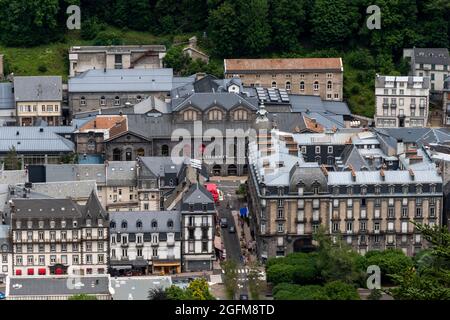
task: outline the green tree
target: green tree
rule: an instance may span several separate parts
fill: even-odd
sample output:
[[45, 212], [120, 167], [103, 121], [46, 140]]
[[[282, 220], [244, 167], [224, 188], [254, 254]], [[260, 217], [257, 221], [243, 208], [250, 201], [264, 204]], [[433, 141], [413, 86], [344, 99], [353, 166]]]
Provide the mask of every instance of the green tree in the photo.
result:
[[182, 46], [172, 46], [167, 52], [163, 60], [165, 67], [169, 68], [173, 68], [174, 72], [181, 75], [184, 75], [187, 70], [188, 69], [192, 59], [187, 55], [183, 52], [183, 50]]
[[80, 33], [82, 39], [87, 40], [92, 40], [96, 38], [99, 32], [103, 31], [105, 30], [105, 26], [104, 24], [99, 22], [99, 20], [95, 17], [93, 17], [88, 19], [82, 20], [81, 28]]
[[186, 291], [179, 287], [174, 285], [172, 285], [172, 286], [166, 289], [165, 292], [168, 300], [190, 300], [188, 296]]
[[59, 0], [0, 0], [0, 41], [9, 46], [32, 46], [48, 43], [60, 37], [63, 31], [58, 24], [57, 15], [59, 8]]
[[407, 256], [399, 249], [389, 249], [381, 251], [370, 251], [366, 253], [365, 257], [366, 263], [366, 267], [372, 265], [376, 265], [380, 267], [382, 279], [383, 282], [389, 282], [386, 280], [390, 280], [391, 275], [399, 274], [413, 266], [412, 260]]
[[156, 288], [149, 290], [148, 299], [151, 300], [168, 300], [168, 297], [166, 292], [163, 288], [159, 287], [160, 288]]
[[150, 28], [151, 20], [153, 18], [149, 0], [116, 0], [114, 9], [115, 15], [115, 24], [121, 27], [126, 27], [135, 30], [148, 31]]
[[329, 300], [325, 293], [323, 287], [318, 285], [311, 285], [303, 286], [292, 284], [283, 283], [274, 287], [273, 291], [273, 295], [275, 300]]
[[239, 40], [244, 54], [252, 56], [259, 55], [265, 51], [271, 42], [271, 28], [268, 17], [269, 6], [267, 0], [239, 0], [237, 3], [237, 12], [239, 13], [238, 17], [240, 25], [240, 33]]
[[238, 282], [237, 263], [233, 260], [226, 260], [226, 261], [222, 263], [222, 268], [224, 272], [224, 282], [227, 298], [230, 300], [234, 299], [238, 286]]
[[106, 30], [98, 33], [94, 41], [94, 44], [98, 46], [104, 46], [119, 45], [123, 44], [121, 36], [119, 33], [112, 31], [106, 31]]
[[275, 285], [282, 283], [293, 283], [294, 279], [294, 274], [296, 270], [295, 266], [294, 266], [287, 264], [274, 264], [267, 268], [266, 275], [267, 273], [267, 281]]
[[237, 17], [237, 12], [233, 3], [226, 1], [217, 8], [210, 12], [208, 20], [208, 33], [213, 53], [219, 57], [230, 57], [235, 55], [238, 53], [241, 46], [241, 36], [240, 26]]
[[333, 282], [326, 283], [324, 287], [324, 291], [326, 295], [329, 300], [359, 300], [360, 298], [358, 293], [356, 289], [353, 285], [348, 284], [341, 281], [333, 281]]
[[358, 22], [360, 19], [357, 8], [348, 0], [315, 0], [313, 7], [311, 20], [310, 22], [311, 26], [312, 40], [314, 44], [320, 47], [324, 47], [326, 45], [342, 46], [347, 42], [358, 27]]
[[362, 257], [359, 254], [352, 250], [351, 247], [338, 238], [333, 241], [330, 235], [326, 234], [326, 229], [320, 226], [314, 237], [319, 244], [318, 249], [318, 254], [317, 267], [321, 274], [322, 279], [326, 282], [340, 280], [346, 283], [351, 283], [360, 282], [364, 274], [360, 267], [359, 259]]
[[209, 286], [205, 278], [196, 278], [195, 280], [191, 281], [187, 289], [186, 290], [188, 297], [192, 298], [192, 300], [215, 300], [214, 296], [210, 293], [209, 288]]
[[68, 300], [96, 300], [98, 299], [94, 296], [86, 294], [77, 294], [68, 298]]
[[420, 256], [415, 262], [420, 265], [418, 269], [411, 267], [400, 274], [391, 276], [397, 286], [389, 291], [395, 299], [402, 300], [450, 300], [450, 234], [446, 227], [437, 225], [433, 226], [417, 224], [413, 222], [416, 226], [417, 230], [421, 232], [425, 239], [431, 244], [431, 248], [425, 253]]
[[273, 47], [278, 50], [287, 52], [295, 50], [299, 47], [300, 34], [304, 31], [304, 27], [306, 23], [306, 14], [304, 6], [306, 1], [276, 0], [270, 0], [270, 21], [273, 33], [272, 42]]
[[263, 284], [260, 278], [260, 273], [258, 264], [254, 263], [250, 265], [250, 269], [248, 275], [248, 283], [250, 295], [253, 300], [259, 300]]
[[16, 150], [14, 146], [12, 146], [5, 157], [4, 162], [4, 169], [7, 170], [20, 170], [21, 168], [21, 162], [19, 158], [18, 157]]

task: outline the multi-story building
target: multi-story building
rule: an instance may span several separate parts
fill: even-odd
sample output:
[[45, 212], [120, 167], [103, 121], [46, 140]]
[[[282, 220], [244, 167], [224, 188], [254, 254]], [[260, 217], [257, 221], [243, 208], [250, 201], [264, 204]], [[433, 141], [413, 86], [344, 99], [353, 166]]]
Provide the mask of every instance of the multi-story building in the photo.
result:
[[172, 69], [168, 68], [163, 69], [160, 68], [156, 69], [103, 69], [89, 70], [68, 80], [68, 88], [69, 110], [71, 115], [82, 112], [98, 110], [102, 108], [107, 108], [123, 106], [130, 104], [136, 104], [151, 96], [159, 97], [164, 100], [169, 97], [170, 91], [180, 86], [191, 83], [195, 80], [195, 76], [189, 77], [174, 77]]
[[214, 201], [212, 195], [203, 187], [198, 183], [192, 185], [183, 197], [181, 205], [182, 260], [182, 270], [186, 272], [190, 272], [206, 270], [212, 270], [215, 257], [214, 241], [215, 231], [215, 223], [216, 213]]
[[23, 198], [10, 201], [13, 254], [13, 274], [17, 276], [23, 275], [80, 274], [103, 274], [107, 272], [109, 245], [109, 220], [107, 212], [103, 209], [94, 191], [85, 205], [81, 206], [77, 204], [71, 199], [31, 199]]
[[290, 93], [306, 95], [318, 95], [324, 100], [328, 100], [343, 101], [343, 64], [341, 58], [294, 58], [292, 59], [224, 59], [225, 78], [239, 77], [245, 86], [249, 86], [271, 88], [282, 88], [286, 90]]
[[114, 212], [110, 214], [110, 266], [113, 273], [120, 273], [124, 270], [137, 272], [141, 274], [172, 274], [181, 272], [181, 215], [179, 211], [148, 211], [146, 212]]
[[375, 124], [378, 127], [423, 127], [427, 126], [429, 111], [429, 102], [430, 80], [428, 77], [415, 77], [383, 76], [377, 75], [375, 82], [375, 97], [376, 101]]
[[[13, 83], [7, 82], [5, 83], [0, 83], [0, 126], [7, 125], [12, 126], [10, 125], [15, 125], [16, 121], [16, 107], [14, 101]], [[1, 78], [1, 73], [0, 76]]]
[[437, 91], [438, 92], [442, 91], [444, 87], [444, 82], [450, 74], [450, 59], [449, 50], [446, 48], [414, 48], [410, 49], [404, 49], [403, 57], [412, 59], [410, 61], [411, 71], [413, 76], [426, 77], [430, 77], [430, 91], [433, 92]]
[[448, 77], [445, 81], [444, 83], [442, 105], [443, 103], [443, 125], [446, 126], [450, 126], [450, 77]]
[[[313, 250], [314, 246], [312, 239], [314, 232], [322, 225], [332, 236], [341, 237], [356, 250], [363, 254], [368, 251], [389, 248], [401, 248], [407, 255], [412, 255], [428, 245], [410, 221], [431, 224], [442, 224], [443, 192], [443, 179], [438, 169], [419, 149], [406, 151], [406, 154], [396, 158], [397, 168], [395, 168], [394, 158], [383, 154], [384, 146], [373, 148], [373, 137], [368, 137], [364, 147], [361, 143], [361, 134], [351, 138], [348, 144], [359, 143], [353, 151], [359, 156], [358, 161], [354, 161], [354, 165], [341, 166], [337, 164], [328, 169], [323, 165], [305, 160], [301, 150], [293, 150], [290, 141], [300, 146], [304, 135], [286, 133], [270, 128], [270, 123], [258, 121], [258, 125], [264, 124], [269, 131], [258, 136], [258, 140], [250, 142], [249, 153], [250, 173], [248, 183], [251, 224], [257, 240], [257, 253], [261, 260], [276, 256], [284, 256], [289, 253]], [[368, 163], [378, 157], [377, 163]]]
[[69, 49], [70, 77], [72, 77], [91, 69], [134, 69], [154, 69], [163, 67], [163, 60], [166, 50], [165, 46], [161, 45], [141, 45], [139, 46], [74, 46]]
[[10, 229], [11, 231], [10, 225], [5, 225], [7, 224], [0, 223], [0, 282], [5, 283], [6, 277], [12, 275], [12, 251], [11, 238]]
[[31, 76], [27, 77], [14, 77], [14, 95], [17, 113], [17, 123], [21, 126], [34, 126], [38, 119], [42, 119], [51, 126], [55, 126], [60, 125], [62, 110], [62, 77], [58, 76]]

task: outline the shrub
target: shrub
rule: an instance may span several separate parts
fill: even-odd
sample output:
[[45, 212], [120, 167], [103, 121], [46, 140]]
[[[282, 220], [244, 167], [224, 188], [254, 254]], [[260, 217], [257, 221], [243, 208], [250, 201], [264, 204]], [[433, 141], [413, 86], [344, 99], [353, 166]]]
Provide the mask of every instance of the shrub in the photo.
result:
[[381, 270], [382, 282], [391, 282], [385, 280], [390, 280], [392, 275], [400, 274], [413, 266], [412, 260], [404, 254], [401, 250], [397, 249], [388, 249], [383, 251], [369, 251], [366, 255], [366, 267], [371, 265], [375, 265], [379, 266]]
[[48, 71], [47, 66], [45, 65], [39, 65], [38, 70], [40, 73], [44, 73]]
[[327, 283], [324, 287], [324, 292], [327, 297], [331, 300], [359, 300], [360, 298], [358, 294], [357, 289], [352, 285], [345, 283], [341, 281], [335, 281]]
[[375, 64], [374, 59], [371, 55], [368, 49], [361, 49], [359, 50], [353, 51], [349, 53], [345, 59], [348, 64], [353, 67], [360, 70], [367, 70], [373, 68]]
[[290, 265], [286, 264], [277, 264], [270, 266], [267, 270], [267, 281], [272, 283], [276, 285], [280, 283], [292, 283], [294, 278], [295, 268], [296, 270], [295, 266]]
[[122, 40], [120, 34], [117, 33], [112, 31], [102, 31], [97, 34], [97, 35], [94, 41], [94, 45], [101, 46], [101, 45], [105, 46], [116, 45], [120, 45], [122, 44]]

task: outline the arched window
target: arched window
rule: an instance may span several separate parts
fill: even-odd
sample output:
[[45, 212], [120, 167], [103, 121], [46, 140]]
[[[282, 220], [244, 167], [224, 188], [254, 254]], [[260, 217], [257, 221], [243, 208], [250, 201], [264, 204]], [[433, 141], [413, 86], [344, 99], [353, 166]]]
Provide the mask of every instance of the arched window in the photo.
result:
[[120, 104], [120, 97], [118, 96], [116, 96], [114, 100], [114, 104], [115, 106], [119, 106]]
[[157, 221], [156, 220], [152, 220], [151, 225], [152, 229], [157, 229], [158, 225]]
[[277, 84], [276, 81], [273, 81], [271, 85], [272, 88], [277, 88]]
[[113, 151], [113, 161], [122, 161], [122, 152], [119, 148], [115, 148]]
[[188, 110], [183, 113], [183, 117], [185, 121], [196, 121], [197, 119], [197, 112], [193, 110]]
[[101, 106], [105, 106], [106, 104], [106, 100], [105, 96], [101, 96], [100, 100], [100, 104]]
[[313, 85], [313, 87], [314, 91], [318, 91], [319, 89], [319, 82], [317, 81], [315, 81]]
[[289, 81], [287, 81], [285, 85], [285, 89], [289, 91], [291, 90], [291, 82]]
[[83, 95], [80, 99], [80, 105], [85, 106], [86, 104], [86, 99]]
[[248, 112], [245, 110], [239, 109], [241, 110], [236, 110], [234, 113], [234, 120], [239, 121], [244, 121], [248, 119]]
[[221, 111], [219, 110], [212, 110], [208, 112], [208, 119], [211, 121], [222, 121], [223, 115]]
[[162, 145], [161, 148], [161, 155], [164, 156], [169, 156], [169, 146], [167, 145]]
[[145, 155], [145, 150], [143, 148], [139, 148], [138, 150], [137, 148], [136, 154], [137, 156], [144, 157]]
[[305, 83], [306, 82], [302, 81], [300, 83], [300, 91], [304, 91], [305, 89]]
[[174, 224], [173, 225], [173, 220], [169, 219], [167, 223], [167, 227], [170, 229], [172, 229]]
[[333, 82], [329, 81], [327, 83], [327, 90], [332, 90], [332, 83]]
[[127, 229], [127, 221], [123, 220], [121, 223], [121, 228], [123, 229]]
[[136, 228], [140, 230], [141, 228], [142, 230], [143, 224], [141, 220], [140, 220], [139, 219], [136, 223]]
[[110, 227], [111, 229], [115, 229], [116, 227], [116, 223], [113, 219], [110, 223]]
[[87, 144], [87, 150], [90, 151], [95, 151], [96, 149], [96, 144], [95, 140], [91, 139], [90, 139]]
[[131, 148], [127, 148], [125, 154], [126, 161], [132, 161], [132, 150]]

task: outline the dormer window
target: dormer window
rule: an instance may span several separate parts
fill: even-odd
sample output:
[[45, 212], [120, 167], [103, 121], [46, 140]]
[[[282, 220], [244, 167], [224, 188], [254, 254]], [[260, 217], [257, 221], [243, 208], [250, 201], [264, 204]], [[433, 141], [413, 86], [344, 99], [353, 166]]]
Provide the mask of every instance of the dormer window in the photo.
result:
[[123, 220], [121, 224], [121, 228], [123, 229], [127, 229], [127, 221]]
[[61, 222], [61, 228], [66, 228], [66, 222], [67, 221], [63, 220]]
[[114, 105], [116, 106], [120, 106], [120, 97], [118, 96], [116, 96], [114, 100]]
[[90, 218], [89, 218], [87, 219], [86, 220], [86, 226], [89, 227], [91, 226], [92, 222]]
[[158, 225], [157, 221], [156, 220], [152, 220], [151, 225], [152, 229], [157, 229]]
[[248, 120], [248, 112], [246, 110], [242, 110], [236, 110], [234, 113], [234, 120], [237, 121], [244, 121]]
[[188, 111], [184, 111], [183, 116], [184, 121], [196, 121], [197, 119], [197, 112], [193, 110], [186, 110]]
[[115, 229], [116, 227], [116, 223], [114, 220], [110, 222], [110, 227], [111, 229]]
[[174, 226], [173, 221], [174, 220], [169, 219], [167, 223], [167, 227], [170, 229], [173, 229], [173, 224]]
[[80, 104], [81, 106], [85, 106], [86, 104], [86, 99], [83, 95], [80, 99]]
[[105, 96], [101, 96], [100, 100], [100, 104], [101, 106], [105, 106], [106, 104], [106, 100]]
[[222, 111], [218, 110], [212, 110], [208, 112], [208, 117], [209, 121], [222, 121], [223, 117], [223, 115]]
[[28, 221], [27, 224], [28, 229], [32, 229], [33, 225], [32, 221]]
[[141, 230], [143, 226], [143, 225], [142, 221], [138, 220], [136, 223], [136, 228], [139, 230]]
[[50, 228], [53, 229], [55, 228], [55, 222], [56, 221], [52, 220], [50, 222]]

